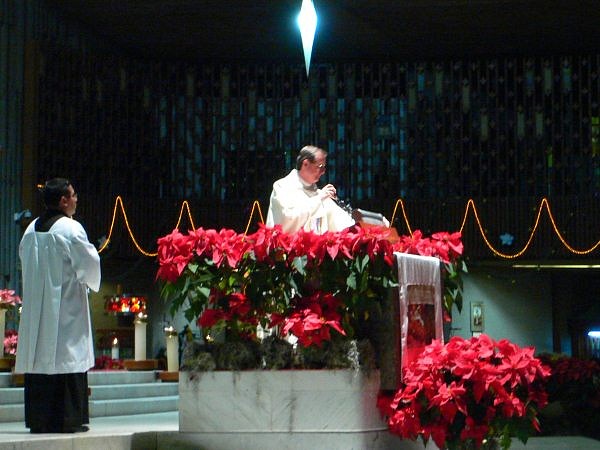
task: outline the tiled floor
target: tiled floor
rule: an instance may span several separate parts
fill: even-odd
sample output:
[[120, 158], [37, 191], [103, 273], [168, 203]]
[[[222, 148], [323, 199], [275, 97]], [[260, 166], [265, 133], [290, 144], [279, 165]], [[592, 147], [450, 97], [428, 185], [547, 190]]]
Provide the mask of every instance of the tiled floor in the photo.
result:
[[[89, 432], [73, 434], [30, 434], [22, 422], [14, 423], [0, 423], [0, 450], [157, 450], [180, 450], [210, 450], [209, 446], [195, 445], [193, 438], [186, 444], [179, 433], [178, 412], [161, 413], [92, 418]], [[533, 438], [526, 445], [514, 440], [510, 450], [600, 450], [600, 442], [583, 437], [567, 437], [563, 438]], [[424, 449], [423, 445], [408, 441], [400, 442], [393, 449]], [[282, 446], [286, 449], [305, 450], [289, 446]], [[241, 447], [232, 448], [225, 446], [230, 450], [236, 450]], [[427, 449], [436, 448], [428, 444]], [[242, 445], [243, 448], [257, 448]], [[218, 448], [224, 448], [221, 444]]]

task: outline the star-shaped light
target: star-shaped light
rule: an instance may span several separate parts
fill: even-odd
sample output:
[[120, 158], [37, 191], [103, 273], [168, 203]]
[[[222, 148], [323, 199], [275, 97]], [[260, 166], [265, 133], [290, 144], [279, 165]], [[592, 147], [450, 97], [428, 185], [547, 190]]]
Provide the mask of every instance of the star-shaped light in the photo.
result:
[[313, 44], [317, 23], [317, 14], [312, 0], [303, 0], [300, 12], [298, 16], [297, 21], [300, 31], [302, 39], [305, 62], [307, 77], [308, 77]]
[[514, 240], [514, 236], [507, 232], [506, 232], [499, 236], [500, 238], [501, 244], [505, 246], [509, 246], [513, 244]]

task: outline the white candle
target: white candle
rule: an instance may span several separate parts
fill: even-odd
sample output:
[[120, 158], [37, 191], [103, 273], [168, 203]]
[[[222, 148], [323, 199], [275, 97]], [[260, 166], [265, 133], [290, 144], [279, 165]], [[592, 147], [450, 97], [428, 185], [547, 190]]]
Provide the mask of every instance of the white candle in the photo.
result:
[[111, 354], [111, 358], [114, 360], [118, 360], [119, 358], [119, 346], [118, 339], [115, 337], [112, 343]]
[[144, 315], [141, 312], [136, 318], [134, 322], [135, 332], [135, 338], [134, 343], [135, 351], [134, 360], [139, 361], [146, 360], [146, 331], [147, 323]]
[[178, 347], [178, 337], [176, 331], [171, 327], [165, 329], [166, 344], [167, 350], [167, 372], [177, 372], [179, 368]]
[[0, 349], [0, 357], [4, 357], [4, 347], [5, 327], [5, 321], [6, 309], [0, 307], [0, 334], [2, 345]]

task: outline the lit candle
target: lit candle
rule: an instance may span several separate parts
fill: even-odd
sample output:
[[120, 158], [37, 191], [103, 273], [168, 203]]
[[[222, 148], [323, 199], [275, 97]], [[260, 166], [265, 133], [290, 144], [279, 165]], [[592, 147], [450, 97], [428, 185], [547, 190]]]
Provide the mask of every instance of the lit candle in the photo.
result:
[[177, 372], [179, 368], [178, 347], [178, 336], [176, 330], [171, 326], [165, 328], [165, 333], [167, 352], [167, 372]]
[[111, 357], [114, 360], [118, 360], [119, 358], [119, 346], [118, 339], [115, 337], [112, 342]]
[[146, 338], [147, 316], [140, 312], [136, 317], [134, 321], [135, 333], [135, 339], [134, 343], [135, 349], [135, 354], [134, 359], [137, 361], [146, 360]]

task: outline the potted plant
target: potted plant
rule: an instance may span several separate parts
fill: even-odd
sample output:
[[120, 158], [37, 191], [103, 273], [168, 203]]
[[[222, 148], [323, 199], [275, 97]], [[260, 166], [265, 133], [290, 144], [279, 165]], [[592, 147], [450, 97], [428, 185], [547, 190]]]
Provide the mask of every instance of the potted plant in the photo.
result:
[[[170, 303], [173, 315], [182, 308], [187, 321], [197, 321], [209, 343], [217, 336], [227, 343], [235, 343], [240, 355], [245, 344], [250, 347], [240, 368], [257, 368], [265, 362], [257, 348], [257, 329], [275, 330], [275, 337], [286, 338], [292, 334], [299, 352], [309, 349], [333, 350], [341, 347], [335, 344], [346, 341], [368, 341], [373, 322], [382, 315], [381, 302], [391, 287], [397, 286], [397, 275], [392, 253], [399, 251], [437, 257], [446, 264], [448, 274], [456, 281], [462, 250], [459, 233], [437, 233], [426, 239], [419, 230], [392, 243], [389, 239], [389, 229], [373, 227], [367, 229], [356, 227], [322, 235], [301, 231], [293, 235], [284, 234], [280, 227], [269, 228], [262, 225], [256, 233], [247, 236], [225, 229], [219, 231], [199, 229], [183, 234], [177, 230], [159, 240], [157, 277], [162, 283], [161, 296]], [[460, 310], [461, 286], [453, 281], [447, 287], [453, 298], [445, 304], [449, 309], [454, 305]], [[323, 367], [338, 363], [323, 361]], [[220, 350], [224, 347], [215, 344], [212, 349]]]
[[[448, 261], [458, 259], [462, 250], [459, 234], [440, 233], [436, 238], [423, 238], [419, 231], [391, 243], [388, 228], [351, 228], [340, 232], [321, 235], [301, 231], [293, 235], [284, 234], [280, 228], [260, 226], [257, 233], [246, 235], [229, 230], [192, 230], [185, 234], [176, 230], [159, 240], [157, 277], [162, 284], [161, 297], [170, 303], [172, 313], [182, 310], [188, 321], [197, 321], [203, 332], [203, 343], [193, 342], [184, 348], [182, 368], [188, 374], [179, 378], [180, 432], [204, 433], [201, 439], [208, 439], [211, 433], [250, 433], [249, 438], [269, 446], [275, 438], [268, 433], [299, 432], [315, 441], [303, 441], [303, 445], [327, 445], [323, 439], [335, 439], [336, 445], [375, 448], [388, 438], [387, 427], [377, 414], [376, 399], [380, 384], [376, 367], [372, 338], [379, 319], [385, 314], [381, 302], [398, 282], [393, 253], [399, 251], [437, 256]], [[226, 423], [215, 419], [224, 415], [236, 418]], [[344, 404], [344, 415], [339, 414], [339, 404]], [[253, 414], [242, 414], [247, 408]], [[200, 407], [211, 404], [210, 410]]]
[[584, 359], [558, 354], [543, 354], [539, 357], [552, 371], [547, 383], [548, 404], [540, 413], [540, 421], [543, 435], [547, 436], [564, 435], [581, 435], [600, 440], [600, 431], [598, 427], [600, 420], [600, 365], [598, 361], [593, 359]]
[[513, 436], [525, 443], [531, 434], [539, 431], [538, 412], [547, 402], [545, 383], [551, 372], [534, 356], [534, 348], [522, 348], [506, 340], [495, 341], [485, 334], [469, 339], [454, 337], [446, 344], [436, 341], [427, 346], [421, 356], [407, 366], [401, 388], [392, 396], [382, 394], [379, 399], [380, 410], [387, 419], [390, 431], [406, 439], [422, 439], [426, 444], [431, 438], [439, 448], [453, 450], [483, 448], [509, 449]]
[[[0, 352], [0, 370], [9, 370], [14, 364], [14, 357], [16, 353], [17, 332], [11, 329], [6, 330], [6, 319], [7, 313], [12, 312], [17, 306], [21, 304], [21, 298], [16, 294], [14, 290], [4, 289], [0, 289], [0, 335], [3, 341], [3, 346]], [[7, 354], [8, 358], [3, 357]]]

